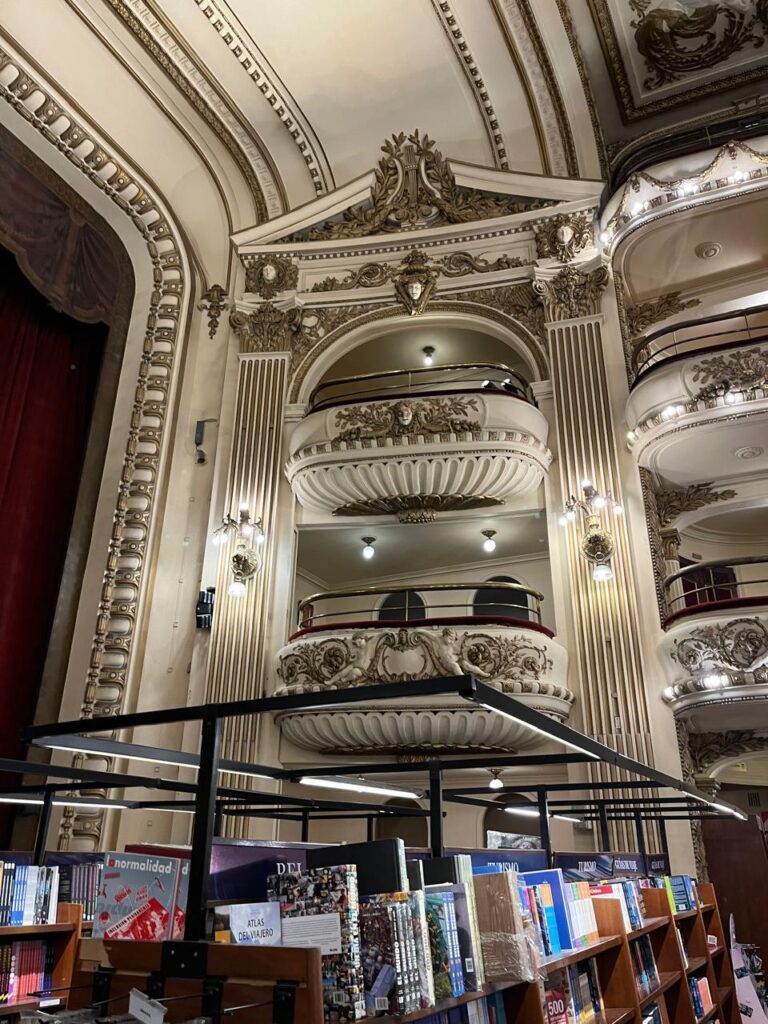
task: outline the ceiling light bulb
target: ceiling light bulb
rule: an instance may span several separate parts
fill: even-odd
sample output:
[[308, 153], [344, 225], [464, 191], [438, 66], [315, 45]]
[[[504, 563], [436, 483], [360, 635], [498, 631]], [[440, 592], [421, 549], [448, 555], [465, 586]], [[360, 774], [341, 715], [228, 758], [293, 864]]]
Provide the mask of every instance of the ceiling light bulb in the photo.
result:
[[254, 529], [253, 523], [246, 522], [241, 525], [241, 530], [244, 535], [249, 536], [253, 533]]
[[362, 555], [364, 559], [369, 560], [373, 558], [375, 553], [373, 545], [376, 539], [372, 537], [363, 537], [364, 546], [362, 550]]
[[616, 504], [613, 509], [614, 515], [619, 516], [623, 515], [624, 510], [622, 505]]
[[423, 356], [423, 362], [425, 366], [432, 366], [434, 359], [433, 359], [435, 350], [433, 346], [426, 346], [422, 348]]
[[564, 518], [569, 522], [575, 521], [576, 517], [576, 513], [574, 509], [568, 509], [565, 513]]
[[495, 531], [491, 530], [482, 531], [482, 532], [486, 539], [484, 541], [482, 546], [484, 551], [489, 554], [494, 552], [497, 546], [494, 539]]
[[609, 564], [605, 563], [599, 563], [594, 566], [592, 574], [592, 579], [597, 582], [605, 582], [613, 579], [614, 574]]
[[588, 488], [592, 487], [592, 483], [590, 479], [589, 478], [585, 478], [581, 480], [581, 487], [584, 488]]
[[558, 521], [560, 526], [565, 526], [567, 525], [569, 520], [568, 519], [566, 515], [562, 515], [559, 519]]
[[235, 579], [230, 585], [228, 589], [228, 596], [235, 598], [239, 598], [245, 596], [247, 592], [246, 586], [244, 582]]
[[601, 509], [605, 507], [606, 503], [606, 498], [600, 495], [596, 495], [592, 500], [592, 505], [594, 509]]
[[492, 790], [497, 790], [502, 789], [504, 784], [498, 774], [495, 774], [492, 778], [489, 783], [489, 788]]

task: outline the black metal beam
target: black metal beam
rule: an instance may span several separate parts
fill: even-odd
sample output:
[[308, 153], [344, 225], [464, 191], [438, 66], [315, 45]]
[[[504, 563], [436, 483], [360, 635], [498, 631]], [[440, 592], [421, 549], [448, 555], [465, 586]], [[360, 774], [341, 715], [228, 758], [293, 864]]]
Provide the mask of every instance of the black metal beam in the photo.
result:
[[216, 718], [203, 721], [200, 752], [200, 763], [191, 849], [189, 881], [185, 927], [185, 941], [205, 941], [208, 937], [208, 909], [211, 853], [216, 809], [216, 797], [219, 762], [223, 730], [223, 719]]
[[549, 823], [549, 814], [547, 796], [546, 790], [540, 789], [537, 794], [537, 800], [539, 815], [539, 825], [542, 849], [546, 852], [547, 866], [550, 869], [553, 865], [553, 855]]
[[607, 851], [610, 847], [610, 838], [606, 808], [604, 804], [599, 805], [599, 818], [600, 834], [601, 848]]
[[52, 804], [54, 793], [51, 789], [47, 788], [43, 798], [43, 803], [40, 809], [35, 839], [33, 855], [33, 863], [36, 865], [42, 865], [45, 851], [48, 832], [50, 824], [52, 809]]
[[440, 764], [432, 763], [429, 768], [430, 788], [430, 842], [432, 857], [440, 857], [444, 856], [443, 825], [442, 782], [442, 774]]
[[576, 763], [591, 763], [593, 758], [585, 754], [571, 754], [507, 755], [490, 755], [483, 757], [466, 756], [462, 757], [442, 758], [425, 757], [424, 761], [411, 761], [399, 763], [383, 762], [312, 768], [287, 773], [288, 781], [294, 781], [303, 777], [356, 775], [367, 774], [410, 774], [428, 771], [430, 762], [437, 760], [443, 771], [497, 768], [536, 767]]

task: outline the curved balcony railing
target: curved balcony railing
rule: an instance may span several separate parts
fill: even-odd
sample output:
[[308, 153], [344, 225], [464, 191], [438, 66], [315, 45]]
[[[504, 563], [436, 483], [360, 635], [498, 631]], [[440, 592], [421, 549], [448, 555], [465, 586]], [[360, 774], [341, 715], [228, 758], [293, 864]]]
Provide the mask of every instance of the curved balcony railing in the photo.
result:
[[644, 376], [663, 363], [681, 359], [704, 352], [725, 350], [768, 340], [768, 306], [762, 306], [698, 320], [686, 321], [657, 331], [637, 341], [634, 346], [631, 357], [633, 386]]
[[[553, 635], [541, 622], [542, 593], [521, 584], [506, 582], [485, 581], [465, 583], [424, 584], [417, 587], [377, 587], [342, 590], [315, 594], [300, 601], [298, 608], [298, 631], [292, 639], [309, 632], [332, 631], [340, 629], [402, 626], [409, 627], [458, 624], [467, 626], [488, 624], [526, 626]], [[394, 598], [386, 606], [382, 607], [383, 600]]]
[[704, 561], [686, 567], [666, 577], [663, 584], [670, 613], [666, 621], [666, 626], [685, 616], [703, 612], [743, 608], [768, 604], [768, 555], [757, 555], [731, 559], [723, 559]]
[[458, 391], [465, 393], [489, 392], [507, 395], [536, 405], [530, 387], [521, 375], [503, 364], [495, 363], [456, 363], [437, 366], [428, 366], [400, 369], [333, 379], [320, 383], [309, 396], [308, 414], [328, 407], [362, 401], [390, 400], [399, 397], [437, 396]]

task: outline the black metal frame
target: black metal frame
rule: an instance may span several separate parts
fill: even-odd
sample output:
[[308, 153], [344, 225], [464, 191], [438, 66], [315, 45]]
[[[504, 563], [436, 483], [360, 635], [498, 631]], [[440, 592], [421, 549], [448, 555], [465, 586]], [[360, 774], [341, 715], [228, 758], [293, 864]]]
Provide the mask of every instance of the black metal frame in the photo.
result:
[[[550, 864], [552, 855], [548, 815], [575, 806], [581, 818], [600, 821], [602, 839], [607, 838], [607, 820], [635, 820], [639, 843], [644, 848], [643, 820], [681, 820], [743, 813], [721, 801], [722, 813], [690, 808], [693, 801], [712, 806], [712, 798], [683, 781], [633, 759], [467, 675], [411, 682], [405, 692], [401, 683], [158, 710], [32, 726], [23, 732], [25, 741], [36, 746], [106, 752], [110, 756], [130, 758], [132, 754], [198, 771], [197, 783], [193, 783], [19, 761], [0, 762], [0, 770], [65, 779], [103, 788], [153, 788], [187, 794], [191, 800], [131, 801], [130, 808], [195, 809], [185, 939], [202, 940], [208, 935], [208, 895], [210, 852], [214, 834], [223, 814], [287, 817], [302, 821], [302, 835], [307, 835], [311, 815], [341, 812], [367, 819], [370, 836], [372, 818], [384, 809], [380, 805], [348, 800], [318, 800], [219, 785], [219, 775], [229, 773], [263, 777], [267, 781], [294, 783], [303, 778], [352, 775], [394, 775], [429, 772], [429, 809], [396, 807], [396, 815], [430, 816], [432, 856], [442, 855], [444, 803], [451, 802], [498, 807], [497, 796], [503, 793], [535, 793], [543, 844]], [[224, 719], [290, 710], [311, 710], [398, 699], [447, 695], [505, 716], [570, 749], [562, 753], [427, 758], [419, 762], [326, 766], [299, 771], [221, 759], [221, 741]], [[543, 765], [584, 764], [604, 762], [616, 770], [638, 776], [640, 780], [505, 787], [492, 791], [471, 787], [443, 790], [445, 771]], [[182, 722], [201, 722], [200, 756], [108, 739], [95, 741], [87, 735]], [[654, 797], [549, 801], [550, 792], [582, 792], [607, 788], [669, 788], [681, 795], [674, 798]], [[36, 790], [49, 795], [40, 818], [35, 852], [43, 851], [54, 790], [43, 787]], [[484, 791], [485, 801], [471, 795]]]

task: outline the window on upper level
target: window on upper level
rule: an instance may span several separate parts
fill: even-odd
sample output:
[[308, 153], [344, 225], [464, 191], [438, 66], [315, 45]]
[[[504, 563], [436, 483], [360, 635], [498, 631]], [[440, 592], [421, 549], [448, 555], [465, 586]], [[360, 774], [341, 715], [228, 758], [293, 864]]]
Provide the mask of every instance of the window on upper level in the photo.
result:
[[417, 592], [413, 591], [388, 594], [381, 603], [378, 609], [378, 620], [386, 621], [422, 620], [426, 618], [426, 609], [425, 602]]
[[528, 595], [523, 591], [514, 590], [503, 587], [494, 587], [493, 583], [507, 583], [516, 584], [520, 582], [516, 579], [508, 576], [496, 576], [487, 581], [487, 585], [477, 590], [473, 603], [473, 615], [478, 616], [506, 617], [526, 620], [530, 619], [528, 601]]

